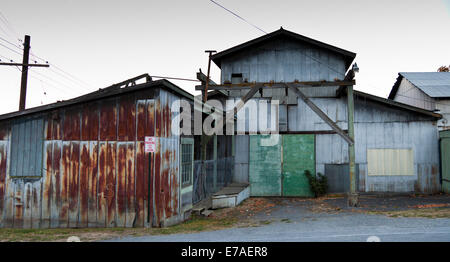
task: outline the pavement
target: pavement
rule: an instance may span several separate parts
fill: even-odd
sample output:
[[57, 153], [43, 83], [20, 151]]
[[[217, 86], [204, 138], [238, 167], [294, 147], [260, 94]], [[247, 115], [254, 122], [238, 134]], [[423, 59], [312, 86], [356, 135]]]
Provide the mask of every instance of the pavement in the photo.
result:
[[259, 226], [238, 227], [222, 230], [189, 234], [181, 234], [137, 237], [126, 237], [108, 241], [115, 242], [253, 242], [367, 242], [369, 237], [371, 241], [392, 242], [450, 242], [450, 218], [426, 218], [390, 217], [383, 215], [377, 215], [367, 214], [366, 210], [405, 210], [409, 208], [416, 208], [421, 205], [450, 204], [450, 195], [439, 195], [438, 196], [416, 197], [407, 196], [393, 197], [376, 197], [366, 196], [361, 198], [361, 207], [354, 209], [346, 207], [346, 199], [341, 197], [325, 199], [320, 201], [304, 199], [270, 199], [276, 205], [269, 211], [257, 212], [251, 219], [260, 222]]

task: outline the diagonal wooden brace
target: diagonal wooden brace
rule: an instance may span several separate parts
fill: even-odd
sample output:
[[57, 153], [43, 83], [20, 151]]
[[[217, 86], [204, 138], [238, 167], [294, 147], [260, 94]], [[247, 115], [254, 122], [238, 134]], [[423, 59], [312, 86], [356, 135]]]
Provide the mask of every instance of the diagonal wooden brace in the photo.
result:
[[223, 128], [224, 122], [227, 122], [231, 120], [232, 118], [234, 121], [234, 116], [238, 111], [244, 107], [245, 103], [253, 97], [264, 85], [262, 84], [256, 84], [256, 85], [252, 87], [248, 93], [242, 98], [241, 99], [233, 109], [233, 113], [227, 112], [225, 117], [225, 121], [223, 117], [221, 117], [217, 123], [217, 128], [218, 126], [221, 130]]
[[347, 134], [333, 121], [319, 108], [301, 91], [297, 88], [289, 84], [284, 84], [295, 93], [324, 121], [335, 131], [345, 140], [346, 140], [349, 145], [353, 145], [354, 144], [354, 140]]

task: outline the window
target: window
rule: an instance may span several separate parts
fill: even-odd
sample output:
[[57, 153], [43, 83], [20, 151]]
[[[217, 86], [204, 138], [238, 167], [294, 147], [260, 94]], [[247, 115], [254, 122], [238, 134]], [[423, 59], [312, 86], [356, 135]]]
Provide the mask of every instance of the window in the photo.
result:
[[193, 158], [194, 152], [193, 143], [193, 139], [183, 139], [181, 146], [181, 167], [182, 185], [183, 187], [187, 186], [192, 185], [193, 169]]
[[43, 147], [43, 118], [28, 118], [26, 119], [19, 119], [13, 122], [11, 130], [11, 158], [10, 177], [42, 177]]
[[368, 169], [368, 176], [410, 176], [414, 175], [414, 157], [412, 149], [368, 149], [367, 153]]
[[234, 84], [238, 84], [242, 83], [243, 79], [242, 73], [233, 73], [231, 77], [231, 83]]

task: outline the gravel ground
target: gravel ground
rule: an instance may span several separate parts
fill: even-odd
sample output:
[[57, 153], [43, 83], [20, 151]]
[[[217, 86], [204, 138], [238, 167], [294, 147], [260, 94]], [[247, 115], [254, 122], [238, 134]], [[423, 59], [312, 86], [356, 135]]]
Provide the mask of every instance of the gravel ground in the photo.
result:
[[365, 211], [407, 210], [421, 205], [440, 204], [450, 204], [450, 195], [439, 195], [438, 196], [418, 197], [405, 196], [397, 197], [377, 197], [365, 196], [361, 198], [361, 208], [353, 209], [346, 207], [346, 198], [332, 198], [316, 200], [304, 199], [269, 199], [274, 205], [269, 209], [262, 210], [252, 215], [251, 219], [259, 222], [260, 226], [238, 227], [223, 230], [190, 234], [182, 234], [136, 237], [127, 237], [115, 239], [109, 241], [150, 242], [205, 242], [215, 241], [234, 242], [306, 242], [337, 241], [341, 242], [366, 241], [369, 237], [374, 236], [385, 242], [410, 242], [421, 241], [446, 242], [450, 241], [450, 218], [422, 218], [388, 217], [384, 215], [369, 215]]

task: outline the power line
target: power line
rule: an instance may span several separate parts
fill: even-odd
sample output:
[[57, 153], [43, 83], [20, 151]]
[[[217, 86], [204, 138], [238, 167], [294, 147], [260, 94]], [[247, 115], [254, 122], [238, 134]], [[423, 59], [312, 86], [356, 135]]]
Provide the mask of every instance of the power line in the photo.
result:
[[[82, 85], [81, 87], [89, 91], [91, 90], [92, 86], [74, 75], [67, 72], [58, 66], [53, 63], [49, 63], [47, 60], [40, 57], [31, 52], [30, 53], [31, 55], [36, 58], [44, 62], [49, 64], [51, 66], [49, 70], [64, 77], [70, 81], [71, 81], [77, 84], [78, 85]], [[60, 73], [54, 70], [52, 70], [52, 67], [56, 69], [65, 74], [66, 75], [63, 75]]]
[[14, 60], [8, 57], [4, 56], [0, 54], [0, 57], [2, 57], [7, 60], [11, 62], [15, 61]]
[[0, 12], [0, 20], [3, 20], [4, 22], [4, 23], [11, 32], [16, 35], [17, 39], [20, 40], [19, 34], [18, 34], [16, 30], [15, 31], [12, 25], [8, 20], [6, 17], [6, 15], [5, 17], [1, 11]]
[[15, 53], [19, 55], [23, 55], [17, 51], [12, 49], [5, 45], [1, 43], [0, 44], [0, 45]]
[[0, 37], [0, 40], [2, 40], [7, 43], [17, 48], [18, 48], [23, 51], [23, 48], [22, 48], [17, 45], [16, 45], [13, 43], [2, 37]]
[[[218, 3], [213, 0], [209, 0], [212, 2], [225, 10], [229, 12], [235, 16], [249, 24], [259, 30], [266, 34], [268, 33], [257, 26], [251, 23], [247, 20], [234, 12], [228, 9], [222, 5]], [[343, 73], [336, 70], [330, 66], [313, 57], [303, 53], [304, 52], [299, 52], [304, 56], [314, 60], [323, 65], [327, 67], [333, 71], [339, 74], [343, 74]]]
[[259, 30], [264, 33], [266, 34], [268, 33], [257, 26], [253, 24], [244, 18], [232, 11], [228, 9], [222, 5], [212, 0], [209, 0], [213, 3], [227, 11], [232, 14], [238, 18], [242, 20], [248, 24]]
[[53, 82], [66, 87], [67, 88], [69, 89], [65, 90], [63, 91], [65, 91], [69, 90], [73, 92], [73, 93], [78, 95], [79, 93], [72, 90], [73, 87], [66, 85], [66, 84], [56, 80], [48, 76], [44, 75], [41, 73], [33, 70], [33, 72], [43, 77], [49, 79], [47, 80], [53, 81]]

